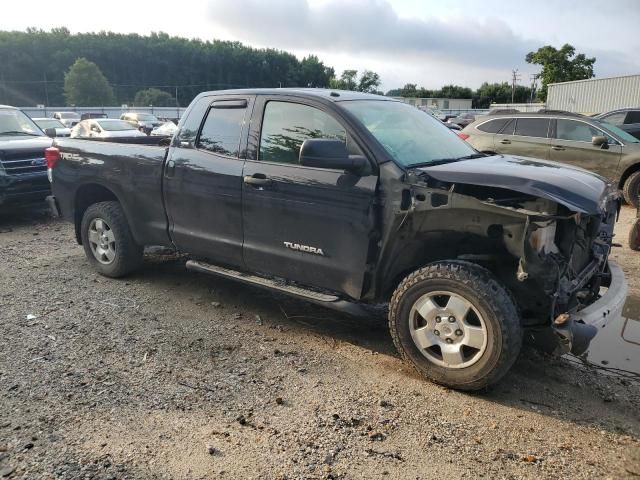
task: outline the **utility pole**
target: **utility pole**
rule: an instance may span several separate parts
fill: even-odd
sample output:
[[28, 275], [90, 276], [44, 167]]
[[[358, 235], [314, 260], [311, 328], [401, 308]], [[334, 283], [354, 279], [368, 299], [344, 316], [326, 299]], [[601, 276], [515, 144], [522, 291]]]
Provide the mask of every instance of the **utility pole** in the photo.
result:
[[518, 73], [518, 69], [514, 69], [513, 71], [512, 69], [512, 97], [511, 101], [512, 105], [514, 103], [515, 95], [515, 91], [517, 82], [520, 78], [520, 74]]
[[537, 83], [538, 79], [540, 76], [540, 74], [533, 74], [530, 76], [531, 80], [531, 86], [530, 103], [533, 103], [535, 95], [535, 93], [537, 89]]
[[43, 71], [44, 83], [45, 101], [45, 106], [49, 106], [48, 86], [47, 83], [46, 70], [44, 73]]

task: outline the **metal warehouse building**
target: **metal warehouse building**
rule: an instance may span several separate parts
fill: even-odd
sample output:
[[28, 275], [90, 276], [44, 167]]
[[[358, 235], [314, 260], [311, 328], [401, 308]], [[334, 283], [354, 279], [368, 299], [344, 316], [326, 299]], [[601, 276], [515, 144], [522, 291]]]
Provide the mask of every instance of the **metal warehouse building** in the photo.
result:
[[632, 107], [640, 107], [640, 74], [624, 76], [592, 79], [558, 83], [548, 85], [547, 108], [586, 114], [601, 113], [621, 108]]

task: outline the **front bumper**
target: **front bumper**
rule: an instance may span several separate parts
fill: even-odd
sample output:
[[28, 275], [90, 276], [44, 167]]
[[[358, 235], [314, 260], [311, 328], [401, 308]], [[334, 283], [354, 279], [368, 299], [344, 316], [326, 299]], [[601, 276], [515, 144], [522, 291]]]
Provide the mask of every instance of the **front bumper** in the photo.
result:
[[606, 293], [596, 301], [587, 307], [572, 315], [573, 321], [581, 321], [587, 325], [591, 325], [599, 329], [604, 327], [608, 323], [620, 317], [628, 294], [628, 286], [621, 268], [614, 261], [609, 261], [609, 268], [611, 275], [611, 282]]
[[553, 324], [553, 330], [556, 336], [557, 343], [555, 353], [562, 355], [570, 352], [576, 355], [581, 355], [587, 350], [592, 340], [598, 333], [599, 329], [603, 328], [610, 322], [620, 318], [627, 297], [628, 287], [622, 271], [618, 265], [613, 262], [609, 261], [608, 267], [612, 278], [607, 292], [592, 304], [576, 313], [558, 315]]

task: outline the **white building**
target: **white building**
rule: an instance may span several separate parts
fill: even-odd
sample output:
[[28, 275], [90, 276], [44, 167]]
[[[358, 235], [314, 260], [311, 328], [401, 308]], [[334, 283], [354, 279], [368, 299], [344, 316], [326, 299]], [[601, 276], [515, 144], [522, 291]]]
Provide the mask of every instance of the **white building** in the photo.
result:
[[640, 74], [623, 76], [591, 79], [551, 84], [548, 85], [547, 108], [557, 110], [563, 110], [586, 114], [601, 113], [621, 108], [640, 107]]

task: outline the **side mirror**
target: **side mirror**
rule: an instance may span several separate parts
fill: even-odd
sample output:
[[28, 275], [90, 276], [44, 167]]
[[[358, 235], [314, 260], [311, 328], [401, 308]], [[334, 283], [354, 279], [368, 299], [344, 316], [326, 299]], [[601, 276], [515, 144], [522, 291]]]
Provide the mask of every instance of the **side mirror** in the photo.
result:
[[302, 144], [299, 157], [299, 162], [301, 165], [319, 168], [345, 170], [356, 173], [363, 169], [366, 165], [367, 161], [365, 157], [357, 155], [349, 155], [344, 142], [339, 140], [331, 139], [307, 139]]
[[606, 145], [608, 145], [608, 141], [606, 136], [593, 136], [592, 139], [592, 143], [594, 146], [598, 146], [603, 147]]
[[47, 128], [45, 129], [45, 133], [48, 137], [52, 138], [55, 138], [57, 134], [56, 129], [54, 128]]

